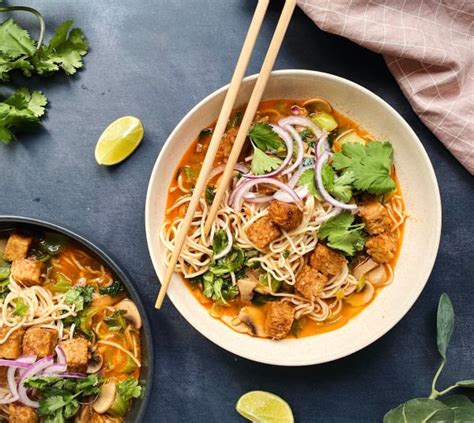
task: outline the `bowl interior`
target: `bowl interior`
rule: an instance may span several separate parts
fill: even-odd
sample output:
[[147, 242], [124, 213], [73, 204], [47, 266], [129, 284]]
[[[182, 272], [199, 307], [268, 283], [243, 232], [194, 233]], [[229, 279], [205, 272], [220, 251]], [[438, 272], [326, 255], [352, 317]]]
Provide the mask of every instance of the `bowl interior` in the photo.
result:
[[[359, 85], [335, 76], [319, 72], [290, 70], [273, 72], [263, 99], [326, 97], [336, 109], [357, 122], [377, 138], [390, 140], [394, 146], [396, 166], [409, 217], [407, 221], [401, 253], [397, 264], [393, 283], [381, 291], [374, 302], [342, 328], [317, 336], [277, 341], [255, 338], [236, 333], [219, 321], [209, 316], [207, 311], [194, 298], [178, 275], [174, 276], [168, 290], [170, 299], [183, 316], [202, 334], [218, 345], [242, 357], [265, 363], [281, 365], [304, 365], [320, 363], [340, 358], [363, 348], [383, 335], [401, 319], [418, 297], [427, 281], [436, 257], [441, 229], [441, 208], [438, 187], [433, 170], [426, 153], [416, 135], [398, 113], [379, 97]], [[159, 240], [159, 230], [164, 218], [167, 190], [179, 161], [189, 145], [202, 129], [216, 119], [225, 94], [225, 87], [205, 99], [189, 112], [169, 137], [157, 160], [149, 184], [146, 208], [146, 227], [149, 251], [158, 277], [163, 277], [165, 270], [165, 250]], [[246, 78], [236, 104], [244, 104], [251, 93], [255, 80], [254, 76]]]
[[142, 317], [143, 325], [141, 334], [142, 356], [142, 366], [140, 378], [140, 384], [145, 387], [145, 393], [142, 398], [134, 401], [132, 407], [126, 417], [124, 422], [137, 422], [142, 421], [144, 415], [151, 391], [153, 379], [153, 344], [147, 315], [138, 294], [129, 278], [124, 271], [120, 269], [113, 259], [95, 245], [73, 232], [56, 225], [34, 219], [4, 216], [0, 216], [0, 235], [10, 230], [17, 229], [31, 230], [32, 232], [39, 231], [57, 232], [65, 235], [86, 249], [91, 255], [104, 264], [111, 272], [116, 279], [121, 281], [125, 286], [130, 296], [137, 306]]

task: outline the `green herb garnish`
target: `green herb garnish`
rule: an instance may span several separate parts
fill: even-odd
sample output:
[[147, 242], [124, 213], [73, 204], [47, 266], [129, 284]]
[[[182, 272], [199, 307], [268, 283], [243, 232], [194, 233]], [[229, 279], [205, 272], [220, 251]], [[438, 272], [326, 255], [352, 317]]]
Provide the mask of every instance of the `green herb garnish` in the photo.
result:
[[354, 255], [356, 251], [360, 251], [363, 249], [365, 242], [365, 238], [362, 231], [364, 224], [353, 224], [355, 218], [351, 213], [346, 211], [328, 220], [322, 224], [318, 232], [318, 236], [320, 239], [327, 240], [327, 245], [330, 247], [338, 250], [349, 256]]
[[365, 145], [358, 143], [343, 143], [341, 152], [334, 154], [332, 164], [335, 170], [351, 171], [353, 175], [353, 187], [358, 190], [362, 191], [366, 191], [372, 194], [382, 194], [391, 191], [395, 188], [395, 183], [390, 174], [393, 161], [393, 146], [388, 142], [373, 141]]
[[450, 423], [474, 421], [474, 404], [467, 396], [461, 395], [456, 395], [443, 399], [437, 399], [457, 388], [474, 388], [474, 379], [460, 381], [449, 387], [441, 391], [436, 390], [436, 384], [441, 372], [447, 361], [447, 348], [453, 332], [454, 324], [454, 310], [451, 302], [447, 294], [443, 293], [440, 297], [437, 314], [437, 340], [438, 350], [442, 358], [440, 366], [433, 379], [431, 392], [428, 398], [419, 398], [413, 399], [389, 411], [384, 417], [384, 423], [420, 422], [445, 422]]
[[322, 168], [321, 173], [323, 184], [327, 191], [337, 199], [346, 203], [349, 202], [352, 196], [352, 184], [354, 181], [354, 175], [352, 171], [348, 171], [344, 172], [341, 176], [337, 176], [334, 170], [331, 166], [326, 163]]
[[110, 286], [104, 287], [100, 287], [99, 289], [99, 293], [104, 295], [108, 295], [114, 297], [120, 294], [125, 291], [125, 287], [123, 285], [120, 281], [114, 281]]
[[322, 201], [322, 197], [318, 190], [316, 186], [315, 179], [314, 169], [306, 169], [301, 175], [298, 181], [298, 185], [302, 186], [306, 186], [306, 189], [307, 187], [309, 193], [314, 196], [320, 201]]
[[85, 287], [77, 287], [70, 290], [66, 292], [65, 297], [65, 302], [68, 304], [75, 305], [75, 312], [81, 311], [91, 303], [94, 290], [93, 286], [87, 286]]

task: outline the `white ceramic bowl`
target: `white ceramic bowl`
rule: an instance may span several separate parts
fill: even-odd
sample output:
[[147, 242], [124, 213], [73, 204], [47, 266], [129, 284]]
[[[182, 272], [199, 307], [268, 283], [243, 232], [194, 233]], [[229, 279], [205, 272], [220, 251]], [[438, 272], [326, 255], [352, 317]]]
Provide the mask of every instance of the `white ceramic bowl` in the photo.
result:
[[[390, 330], [407, 312], [420, 294], [427, 281], [435, 261], [441, 232], [441, 206], [438, 186], [431, 163], [419, 139], [402, 117], [382, 99], [361, 86], [340, 77], [320, 72], [301, 70], [282, 70], [273, 73], [265, 92], [264, 99], [325, 97], [338, 110], [357, 122], [379, 139], [390, 139], [395, 149], [395, 162], [409, 216], [407, 221], [401, 253], [395, 271], [395, 277], [392, 284], [381, 291], [372, 304], [341, 328], [324, 334], [304, 338], [276, 341], [251, 337], [235, 332], [220, 321], [209, 316], [208, 312], [193, 296], [178, 275], [174, 275], [168, 290], [169, 298], [187, 321], [212, 342], [237, 355], [263, 363], [294, 366], [323, 363], [349, 355], [369, 345]], [[160, 280], [165, 272], [165, 250], [159, 239], [159, 229], [163, 221], [168, 187], [178, 163], [188, 146], [197, 136], [202, 128], [206, 127], [217, 118], [227, 87], [223, 87], [200, 102], [184, 117], [168, 138], [155, 164], [149, 184], [146, 203], [146, 229], [148, 246], [155, 270]], [[244, 104], [248, 99], [256, 79], [254, 75], [245, 79], [236, 105]]]

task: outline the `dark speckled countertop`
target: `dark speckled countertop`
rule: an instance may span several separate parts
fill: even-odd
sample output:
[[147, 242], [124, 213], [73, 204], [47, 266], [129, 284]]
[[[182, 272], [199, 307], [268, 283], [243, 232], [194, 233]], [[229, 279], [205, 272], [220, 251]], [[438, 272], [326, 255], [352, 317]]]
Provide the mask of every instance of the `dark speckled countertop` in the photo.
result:
[[[291, 403], [297, 422], [378, 422], [387, 410], [410, 398], [428, 395], [438, 360], [434, 330], [435, 311], [439, 295], [445, 291], [452, 297], [456, 311], [457, 323], [442, 384], [473, 376], [474, 349], [473, 216], [474, 204], [473, 179], [424, 126], [411, 109], [381, 57], [336, 36], [323, 33], [300, 11], [296, 12], [275, 69], [296, 68], [325, 71], [350, 79], [368, 88], [386, 100], [405, 118], [418, 135], [432, 160], [440, 186], [443, 208], [443, 227], [440, 250], [432, 275], [420, 298], [404, 319], [382, 339], [360, 352], [332, 363], [302, 368], [281, 368], [258, 364], [232, 355], [209, 342], [183, 320], [168, 300], [160, 313], [151, 308], [159, 286], [147, 252], [144, 227], [144, 204], [147, 185], [153, 164], [167, 136], [187, 111], [201, 99], [229, 81], [255, 2], [248, 0], [166, 0], [116, 1], [29, 0], [21, 2], [38, 8], [44, 15], [49, 29], [70, 17], [85, 31], [91, 47], [85, 69], [72, 78], [57, 76], [50, 79], [28, 81], [29, 87], [40, 87], [51, 100], [48, 116], [40, 130], [7, 147], [0, 145], [1, 191], [0, 214], [14, 214], [44, 219], [73, 229], [108, 250], [132, 276], [152, 319], [156, 352], [155, 382], [146, 422], [242, 422], [233, 405], [242, 393], [255, 389], [269, 390], [282, 396]], [[142, 119], [146, 134], [141, 146], [126, 162], [113, 168], [100, 167], [95, 163], [93, 153], [96, 141], [107, 124], [121, 115], [136, 115]], [[271, 5], [248, 74], [257, 72], [278, 16], [280, 1]]]

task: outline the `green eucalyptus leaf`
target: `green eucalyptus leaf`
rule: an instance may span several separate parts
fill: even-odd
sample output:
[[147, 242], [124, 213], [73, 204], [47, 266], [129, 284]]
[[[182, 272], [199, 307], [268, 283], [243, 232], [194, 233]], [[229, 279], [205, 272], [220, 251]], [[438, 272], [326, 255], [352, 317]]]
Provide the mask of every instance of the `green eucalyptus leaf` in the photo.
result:
[[426, 398], [419, 398], [411, 400], [388, 412], [385, 416], [383, 422], [386, 423], [424, 423], [454, 423], [454, 412], [451, 408], [439, 401]]
[[451, 408], [462, 407], [473, 405], [474, 405], [470, 399], [467, 396], [463, 395], [453, 395], [451, 396], [446, 398], [442, 400], [443, 403]]
[[474, 388], [474, 379], [470, 379], [472, 380], [465, 380], [457, 382], [456, 385], [459, 387], [470, 388]]
[[446, 359], [446, 354], [449, 343], [453, 332], [454, 324], [454, 311], [452, 303], [447, 294], [443, 293], [440, 298], [438, 306], [437, 317], [437, 343], [439, 352], [445, 361]]

